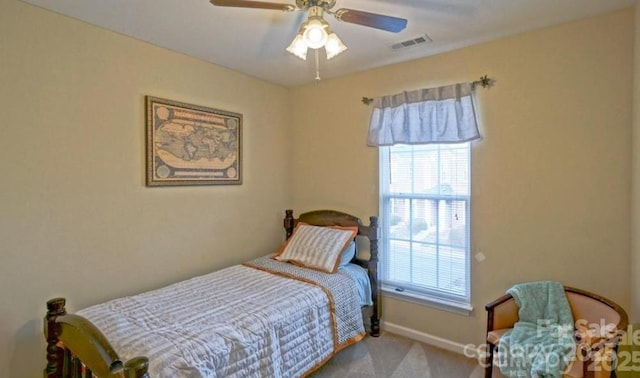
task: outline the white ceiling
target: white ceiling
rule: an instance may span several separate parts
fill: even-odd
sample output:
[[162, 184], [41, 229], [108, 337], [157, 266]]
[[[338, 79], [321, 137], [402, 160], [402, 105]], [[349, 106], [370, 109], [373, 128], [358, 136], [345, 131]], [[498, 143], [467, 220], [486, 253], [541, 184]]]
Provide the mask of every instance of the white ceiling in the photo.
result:
[[[313, 82], [315, 78], [314, 56], [310, 51], [307, 61], [302, 61], [285, 51], [306, 16], [304, 12], [289, 13], [273, 10], [219, 7], [212, 5], [206, 0], [22, 0], [29, 3], [159, 46], [195, 57], [281, 85], [291, 87]], [[348, 8], [408, 19], [408, 28], [397, 34], [358, 25], [340, 22], [327, 13], [325, 18], [349, 49], [329, 62], [320, 54], [320, 74], [324, 79], [427, 56], [531, 30], [575, 20], [632, 6], [636, 0], [401, 0], [395, 1], [373, 0], [338, 0], [333, 10]], [[426, 33], [433, 41], [429, 43], [393, 51], [391, 45]], [[295, 4], [295, 0], [260, 0], [270, 2]]]

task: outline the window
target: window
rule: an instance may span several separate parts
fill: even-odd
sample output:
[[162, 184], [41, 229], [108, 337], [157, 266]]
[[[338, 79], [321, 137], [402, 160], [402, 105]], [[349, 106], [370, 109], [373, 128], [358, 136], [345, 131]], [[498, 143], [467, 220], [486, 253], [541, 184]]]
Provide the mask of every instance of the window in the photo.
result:
[[383, 290], [391, 295], [433, 304], [437, 306], [466, 313], [470, 310], [470, 254], [469, 250], [470, 220], [470, 143], [455, 144], [394, 145], [380, 148], [381, 197], [380, 201], [382, 224], [382, 276]]

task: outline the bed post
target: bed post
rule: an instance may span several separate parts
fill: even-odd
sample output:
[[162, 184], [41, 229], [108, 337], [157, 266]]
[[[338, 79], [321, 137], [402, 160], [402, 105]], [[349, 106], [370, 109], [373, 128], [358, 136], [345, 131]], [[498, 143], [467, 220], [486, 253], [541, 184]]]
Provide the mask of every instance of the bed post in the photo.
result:
[[288, 209], [286, 210], [285, 211], [285, 217], [283, 223], [284, 223], [284, 227], [286, 231], [286, 239], [288, 240], [291, 236], [293, 232], [294, 228], [294, 223], [293, 210], [289, 209]]
[[65, 306], [66, 302], [65, 298], [55, 298], [47, 301], [47, 313], [44, 319], [44, 331], [47, 343], [46, 355], [47, 363], [44, 373], [44, 377], [57, 377], [61, 376], [63, 352], [57, 345], [59, 340], [56, 330], [56, 318], [66, 314]]
[[368, 264], [368, 272], [372, 287], [372, 291], [373, 309], [371, 317], [371, 336], [377, 337], [380, 336], [380, 321], [382, 314], [381, 297], [379, 291], [380, 291], [380, 287], [378, 279], [378, 239], [379, 233], [378, 220], [378, 216], [371, 216], [370, 219], [369, 231], [370, 249], [370, 258]]

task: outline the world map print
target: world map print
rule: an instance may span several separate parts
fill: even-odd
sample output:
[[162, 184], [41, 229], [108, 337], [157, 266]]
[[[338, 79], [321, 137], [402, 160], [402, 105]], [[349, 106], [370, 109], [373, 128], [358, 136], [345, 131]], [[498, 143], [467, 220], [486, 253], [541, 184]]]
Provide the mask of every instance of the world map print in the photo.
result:
[[151, 145], [151, 171], [152, 177], [148, 177], [148, 182], [169, 185], [179, 185], [225, 183], [240, 183], [240, 168], [241, 116], [237, 114], [224, 114], [213, 109], [209, 112], [197, 109], [190, 109], [165, 103], [152, 102], [148, 110], [151, 121], [148, 138]]

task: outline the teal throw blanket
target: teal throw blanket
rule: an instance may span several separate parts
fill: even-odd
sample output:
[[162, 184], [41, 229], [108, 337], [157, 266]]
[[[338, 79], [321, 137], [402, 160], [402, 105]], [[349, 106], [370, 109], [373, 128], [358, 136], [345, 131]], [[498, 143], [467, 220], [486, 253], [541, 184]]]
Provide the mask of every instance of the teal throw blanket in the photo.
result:
[[498, 345], [498, 364], [502, 373], [507, 377], [538, 378], [561, 378], [562, 374], [575, 354], [575, 343], [573, 335], [573, 318], [562, 284], [551, 281], [541, 281], [515, 285], [506, 292], [513, 296], [519, 308], [519, 320], [511, 331], [504, 334]]

